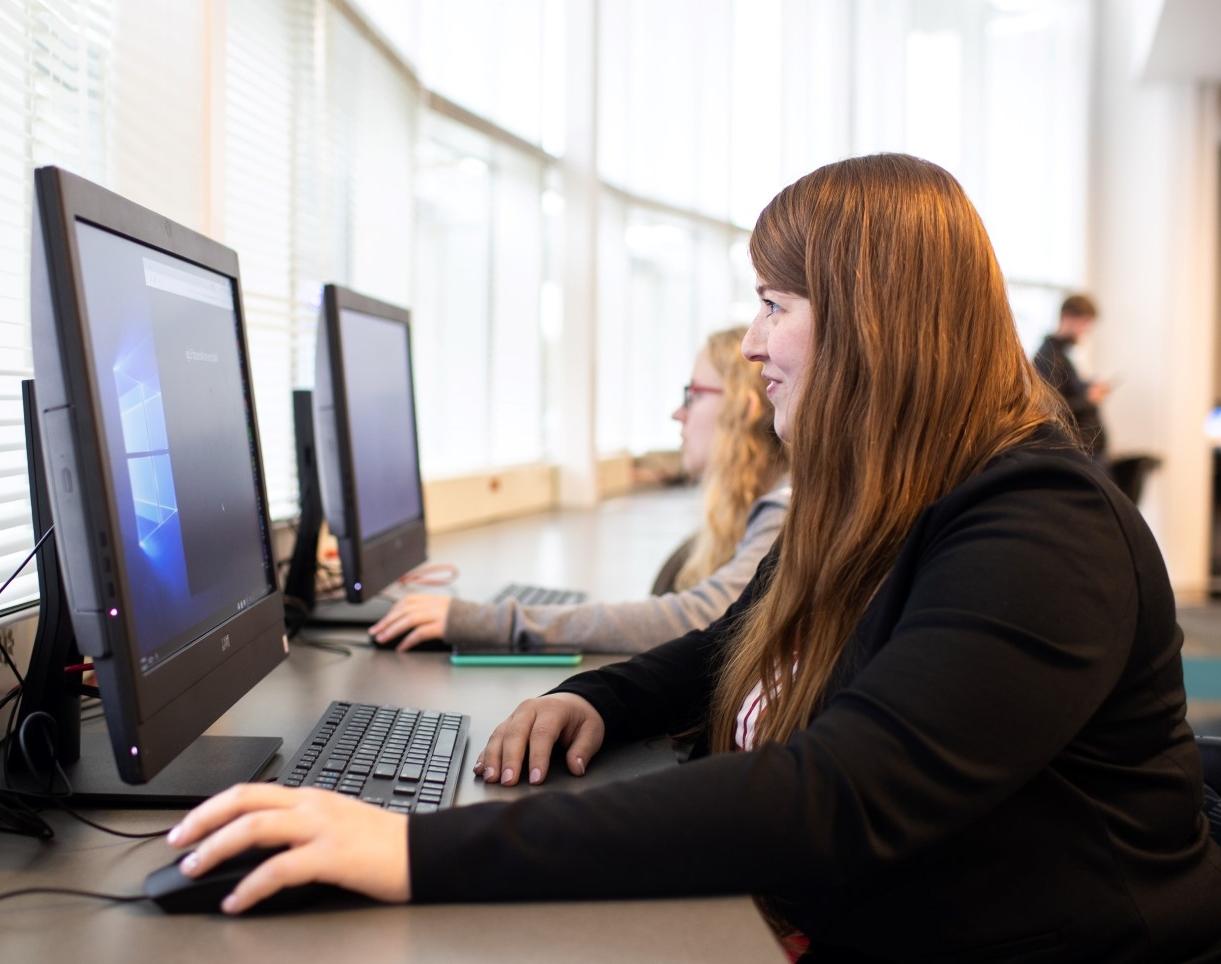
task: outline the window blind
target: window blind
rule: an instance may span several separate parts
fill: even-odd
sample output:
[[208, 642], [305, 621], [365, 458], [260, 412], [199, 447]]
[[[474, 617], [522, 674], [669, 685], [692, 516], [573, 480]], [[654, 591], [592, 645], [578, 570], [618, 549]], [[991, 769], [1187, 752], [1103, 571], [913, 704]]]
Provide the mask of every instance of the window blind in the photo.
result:
[[293, 325], [300, 272], [294, 248], [295, 197], [297, 188], [296, 142], [297, 94], [309, 94], [310, 84], [299, 84], [300, 61], [311, 56], [308, 40], [313, 4], [305, 0], [270, 0], [258, 3], [227, 4], [224, 44], [223, 139], [220, 176], [222, 205], [219, 229], [223, 241], [239, 253], [249, 350], [269, 504], [274, 518], [287, 518], [297, 511], [294, 434], [291, 413], [291, 393], [294, 386]]
[[[113, 6], [101, 0], [0, 0], [0, 579], [6, 578], [33, 546], [25, 451], [25, 437], [20, 398], [20, 380], [32, 376], [29, 316], [30, 233], [32, 210], [32, 168], [50, 162], [96, 179], [102, 172], [103, 115], [106, 93], [107, 51], [113, 24]], [[0, 597], [0, 611], [36, 598], [38, 589], [33, 563]]]

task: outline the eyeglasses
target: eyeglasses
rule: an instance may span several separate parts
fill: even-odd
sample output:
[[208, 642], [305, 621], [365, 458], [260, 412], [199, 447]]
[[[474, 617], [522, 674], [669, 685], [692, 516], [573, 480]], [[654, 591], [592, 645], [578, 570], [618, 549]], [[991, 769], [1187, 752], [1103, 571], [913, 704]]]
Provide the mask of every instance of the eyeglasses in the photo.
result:
[[683, 391], [682, 409], [686, 409], [690, 407], [693, 401], [697, 396], [705, 394], [723, 394], [723, 389], [715, 387], [700, 385], [695, 383], [691, 383], [684, 386]]

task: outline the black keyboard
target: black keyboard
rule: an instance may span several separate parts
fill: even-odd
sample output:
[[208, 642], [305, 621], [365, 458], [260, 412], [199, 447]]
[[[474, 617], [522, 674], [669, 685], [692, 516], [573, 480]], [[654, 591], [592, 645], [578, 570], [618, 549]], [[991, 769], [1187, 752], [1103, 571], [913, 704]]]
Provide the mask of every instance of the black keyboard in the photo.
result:
[[511, 583], [499, 591], [493, 599], [492, 603], [499, 603], [513, 598], [523, 605], [566, 605], [584, 603], [588, 597], [587, 593], [573, 590], [552, 589], [530, 585]]
[[332, 790], [399, 813], [425, 813], [452, 805], [468, 738], [469, 717], [450, 713], [337, 701], [333, 701], [280, 776], [277, 782], [290, 787], [306, 786]]

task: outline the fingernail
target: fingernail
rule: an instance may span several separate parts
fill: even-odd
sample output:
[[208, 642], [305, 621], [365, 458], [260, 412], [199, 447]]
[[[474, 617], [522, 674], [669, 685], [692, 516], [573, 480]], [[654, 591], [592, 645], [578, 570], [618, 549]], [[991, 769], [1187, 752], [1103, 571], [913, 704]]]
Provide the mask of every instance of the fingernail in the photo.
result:
[[496, 770], [489, 766], [484, 770], [483, 775], [485, 782], [494, 782], [496, 778]]
[[586, 767], [583, 758], [577, 756], [576, 761], [579, 775], [584, 775]]
[[173, 826], [167, 836], [167, 841], [171, 844], [176, 844], [182, 835], [182, 826], [181, 824]]
[[183, 872], [189, 875], [194, 873], [198, 867], [199, 863], [199, 858], [197, 852], [192, 852], [182, 861], [181, 866]]
[[231, 893], [222, 900], [221, 908], [225, 913], [235, 913], [238, 908], [238, 901], [234, 894]]
[[506, 769], [503, 771], [501, 783], [507, 784], [511, 782], [513, 778], [513, 769]]
[[541, 782], [541, 768], [534, 768], [530, 772], [529, 777], [529, 781], [532, 785]]

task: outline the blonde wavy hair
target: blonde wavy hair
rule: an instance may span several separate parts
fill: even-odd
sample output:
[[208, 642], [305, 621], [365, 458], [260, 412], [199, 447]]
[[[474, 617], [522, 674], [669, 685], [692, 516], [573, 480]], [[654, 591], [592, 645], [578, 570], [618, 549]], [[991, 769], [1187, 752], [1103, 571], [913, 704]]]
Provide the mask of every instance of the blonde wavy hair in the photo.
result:
[[744, 533], [751, 505], [777, 483], [788, 469], [787, 451], [773, 429], [773, 409], [766, 395], [760, 364], [747, 361], [741, 354], [741, 343], [747, 329], [739, 326], [711, 334], [703, 347], [723, 383], [723, 396], [704, 480], [705, 522], [693, 541], [691, 552], [674, 579], [678, 592], [697, 584], [731, 559]]
[[905, 155], [884, 154], [854, 158], [822, 167], [785, 188], [763, 209], [750, 242], [751, 258], [763, 286], [809, 299], [812, 317], [808, 368], [791, 423], [792, 496], [773, 579], [748, 613], [720, 674], [712, 705], [711, 736], [715, 749], [732, 749], [735, 718], [747, 694], [762, 680], [767, 708], [758, 723], [757, 742], [784, 741], [815, 714], [847, 641], [893, 564], [918, 515], [1001, 453], [1047, 424], [1065, 426], [1063, 408], [1026, 359], [1018, 338], [1000, 268], [981, 220], [956, 179], [932, 163]]

